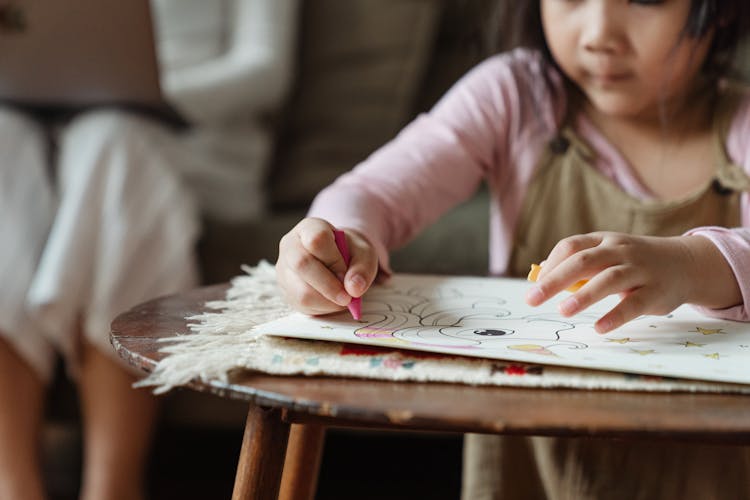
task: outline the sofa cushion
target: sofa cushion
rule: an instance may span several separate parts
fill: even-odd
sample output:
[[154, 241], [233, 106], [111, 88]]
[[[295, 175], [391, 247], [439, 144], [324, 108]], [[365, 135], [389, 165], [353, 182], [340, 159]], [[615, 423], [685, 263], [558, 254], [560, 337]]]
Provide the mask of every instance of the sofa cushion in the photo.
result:
[[498, 6], [498, 0], [444, 0], [436, 41], [422, 84], [418, 93], [414, 111], [418, 112], [430, 109], [444, 93], [473, 67], [489, 56], [498, 51], [494, 39], [500, 29]]
[[302, 13], [296, 83], [287, 109], [284, 114], [270, 179], [271, 203], [275, 206], [302, 206], [308, 204], [317, 192], [395, 135], [409, 118], [431, 54], [437, 30], [442, 2], [438, 0], [316, 0], [305, 2]]

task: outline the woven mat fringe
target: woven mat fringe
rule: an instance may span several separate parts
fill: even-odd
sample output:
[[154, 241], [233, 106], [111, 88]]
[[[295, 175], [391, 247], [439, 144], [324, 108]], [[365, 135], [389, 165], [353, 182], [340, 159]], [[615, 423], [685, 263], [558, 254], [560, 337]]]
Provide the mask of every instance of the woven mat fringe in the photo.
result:
[[148, 377], [136, 383], [135, 387], [155, 386], [154, 394], [163, 393], [196, 379], [201, 381], [216, 380], [228, 383], [228, 374], [233, 370], [245, 367], [243, 354], [252, 350], [259, 337], [253, 331], [254, 326], [286, 316], [293, 311], [283, 299], [277, 284], [274, 266], [264, 260], [254, 267], [241, 266], [246, 274], [234, 277], [224, 299], [205, 303], [206, 308], [217, 311], [187, 317], [191, 334], [160, 339], [167, 344], [159, 351], [170, 354], [160, 361]]
[[204, 382], [216, 380], [226, 383], [240, 370], [251, 370], [280, 375], [324, 375], [407, 381], [422, 381], [531, 387], [553, 387], [652, 391], [715, 392], [750, 393], [750, 387], [744, 385], [706, 382], [611, 372], [432, 354], [319, 341], [260, 336], [254, 332], [254, 326], [289, 315], [293, 311], [284, 301], [276, 282], [275, 269], [269, 262], [261, 261], [256, 267], [242, 266], [245, 275], [234, 278], [224, 300], [208, 302], [205, 306], [213, 312], [188, 317], [191, 334], [162, 339], [165, 344], [161, 351], [170, 355], [161, 360], [150, 375], [137, 383], [136, 387], [152, 386], [157, 395], [196, 380]]

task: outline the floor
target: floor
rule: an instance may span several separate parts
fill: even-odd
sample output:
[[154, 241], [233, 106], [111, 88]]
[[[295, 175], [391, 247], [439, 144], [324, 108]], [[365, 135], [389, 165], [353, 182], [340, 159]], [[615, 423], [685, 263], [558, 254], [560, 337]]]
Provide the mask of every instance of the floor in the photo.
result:
[[[359, 500], [429, 498], [435, 500], [454, 500], [459, 497], [461, 436], [450, 435], [347, 431], [335, 429], [328, 431], [316, 499], [321, 500], [339, 500], [355, 498]], [[150, 498], [156, 500], [197, 500], [230, 498], [242, 435], [242, 429], [204, 429], [167, 427], [159, 431], [150, 469]], [[76, 500], [80, 467], [80, 449], [79, 432], [70, 425], [49, 426], [45, 433], [46, 474], [51, 500]]]

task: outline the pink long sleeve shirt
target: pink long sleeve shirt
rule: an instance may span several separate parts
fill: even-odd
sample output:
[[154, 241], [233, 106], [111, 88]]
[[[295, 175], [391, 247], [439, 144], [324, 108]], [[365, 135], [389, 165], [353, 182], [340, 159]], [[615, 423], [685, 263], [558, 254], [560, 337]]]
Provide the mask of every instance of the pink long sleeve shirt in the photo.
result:
[[[377, 249], [382, 269], [389, 273], [388, 250], [401, 246], [450, 209], [471, 197], [482, 181], [487, 181], [491, 194], [489, 269], [491, 274], [505, 274], [513, 243], [512, 239], [524, 196], [545, 145], [555, 136], [567, 105], [560, 75], [546, 64], [538, 53], [523, 48], [488, 59], [469, 72], [427, 113], [420, 115], [391, 141], [321, 192], [313, 203], [308, 215], [325, 219], [337, 227], [354, 229], [366, 235]], [[742, 292], [743, 304], [723, 310], [701, 310], [710, 315], [746, 321], [750, 320], [750, 201], [746, 191], [741, 196], [741, 227], [729, 229], [717, 227], [694, 228], [690, 233], [706, 236], [720, 249], [736, 275]], [[653, 197], [618, 150], [581, 114], [573, 123], [575, 130], [595, 152], [595, 167], [627, 193], [645, 199]], [[730, 159], [750, 173], [750, 96], [743, 99], [733, 119], [726, 141], [726, 149]]]

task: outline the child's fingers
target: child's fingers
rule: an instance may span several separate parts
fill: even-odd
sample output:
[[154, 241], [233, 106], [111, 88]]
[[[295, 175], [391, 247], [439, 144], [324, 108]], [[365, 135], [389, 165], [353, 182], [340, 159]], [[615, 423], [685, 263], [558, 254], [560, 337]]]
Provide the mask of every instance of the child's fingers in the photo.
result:
[[326, 314], [342, 310], [344, 306], [335, 303], [331, 301], [307, 283], [297, 274], [288, 272], [284, 278], [286, 286], [282, 288], [288, 303], [301, 312], [308, 314], [315, 315]]
[[649, 297], [647, 293], [642, 289], [638, 289], [628, 294], [611, 310], [599, 319], [594, 326], [596, 331], [601, 334], [607, 333], [640, 316], [649, 312], [649, 305], [658, 299], [655, 297]]
[[297, 236], [302, 246], [306, 251], [317, 259], [326, 267], [342, 282], [348, 268], [335, 242], [333, 226], [322, 219], [308, 218], [300, 222], [297, 226], [294, 232]]
[[368, 240], [361, 235], [353, 231], [347, 231], [347, 238], [351, 255], [351, 261], [344, 282], [347, 291], [354, 297], [358, 297], [364, 294], [369, 288], [373, 282], [377, 274], [378, 266], [378, 259], [374, 247], [370, 244]]
[[555, 245], [545, 261], [544, 265], [540, 271], [538, 278], [540, 280], [545, 277], [561, 263], [571, 256], [586, 249], [598, 246], [603, 241], [603, 233], [590, 233], [586, 234], [576, 235], [562, 239]]
[[[536, 306], [584, 279], [590, 278], [609, 266], [613, 264], [613, 256], [610, 250], [598, 247], [581, 250], [573, 254], [545, 273], [543, 277], [541, 271], [537, 279], [537, 285], [531, 288], [527, 293], [526, 299], [529, 305]], [[546, 262], [542, 269], [547, 268], [550, 264]]]
[[351, 301], [351, 296], [346, 292], [342, 283], [327, 266], [307, 250], [299, 239], [295, 235], [291, 235], [289, 239], [285, 240], [280, 247], [280, 257], [277, 266], [283, 274], [283, 282], [286, 288], [291, 288], [295, 282], [294, 278], [298, 277], [301, 281], [315, 290], [329, 301], [345, 307]]
[[580, 312], [599, 301], [610, 295], [625, 291], [633, 290], [641, 284], [638, 279], [635, 273], [631, 271], [625, 266], [612, 266], [597, 274], [577, 291], [558, 305], [558, 308], [564, 316], [571, 316]]

